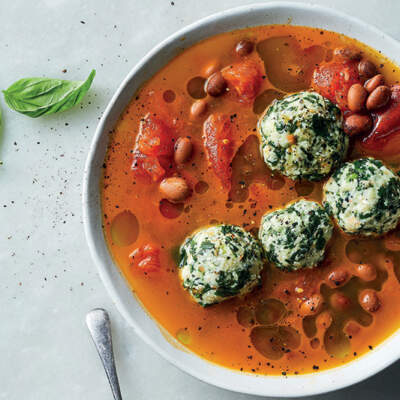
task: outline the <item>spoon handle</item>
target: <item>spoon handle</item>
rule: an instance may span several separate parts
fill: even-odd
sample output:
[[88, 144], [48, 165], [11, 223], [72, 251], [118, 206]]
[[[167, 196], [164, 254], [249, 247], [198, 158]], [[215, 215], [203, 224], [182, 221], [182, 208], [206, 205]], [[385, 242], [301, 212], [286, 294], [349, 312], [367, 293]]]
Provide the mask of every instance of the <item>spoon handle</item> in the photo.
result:
[[98, 308], [91, 311], [86, 315], [86, 323], [103, 365], [115, 400], [122, 400], [115, 364], [112, 343], [110, 321], [108, 313], [103, 309]]

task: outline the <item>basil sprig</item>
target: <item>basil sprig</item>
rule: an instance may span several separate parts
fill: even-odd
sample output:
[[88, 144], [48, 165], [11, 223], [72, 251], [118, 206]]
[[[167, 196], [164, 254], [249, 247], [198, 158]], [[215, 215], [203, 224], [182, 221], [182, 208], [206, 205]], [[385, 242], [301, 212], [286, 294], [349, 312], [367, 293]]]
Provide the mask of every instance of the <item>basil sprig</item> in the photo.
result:
[[10, 108], [18, 112], [28, 116], [34, 118], [67, 110], [80, 103], [83, 98], [89, 89], [95, 76], [95, 70], [92, 70], [86, 81], [70, 81], [57, 79], [43, 78], [23, 78], [11, 85], [8, 89], [3, 91], [5, 101]]

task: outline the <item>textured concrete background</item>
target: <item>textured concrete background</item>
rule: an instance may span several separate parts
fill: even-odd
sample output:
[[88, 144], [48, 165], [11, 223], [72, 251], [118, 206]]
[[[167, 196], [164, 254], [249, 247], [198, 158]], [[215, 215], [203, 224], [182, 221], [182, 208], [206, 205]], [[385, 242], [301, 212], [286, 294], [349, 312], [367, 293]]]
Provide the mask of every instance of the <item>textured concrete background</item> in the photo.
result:
[[[94, 84], [82, 107], [62, 114], [32, 120], [8, 110], [0, 99], [4, 118], [3, 136], [0, 140], [0, 158], [4, 163], [0, 171], [0, 400], [33, 400], [111, 399], [107, 381], [85, 327], [84, 316], [90, 308], [102, 306], [109, 310], [112, 318], [115, 349], [122, 389], [126, 399], [202, 399], [249, 399], [254, 397], [232, 393], [212, 387], [188, 376], [165, 361], [139, 339], [122, 319], [109, 299], [90, 258], [84, 237], [81, 213], [81, 180], [87, 151], [98, 120], [112, 94], [134, 64], [165, 36], [202, 17], [221, 10], [255, 2], [240, 0], [174, 0], [174, 6], [168, 0], [85, 0], [1, 0], [0, 5], [0, 88], [6, 88], [17, 79], [28, 76], [48, 76], [69, 79], [85, 79], [92, 68], [98, 69]], [[393, 0], [323, 0], [311, 2], [334, 7], [373, 24], [400, 40], [400, 2]], [[372, 379], [345, 390], [313, 398], [326, 400], [365, 399], [398, 399], [400, 367], [398, 363]]]

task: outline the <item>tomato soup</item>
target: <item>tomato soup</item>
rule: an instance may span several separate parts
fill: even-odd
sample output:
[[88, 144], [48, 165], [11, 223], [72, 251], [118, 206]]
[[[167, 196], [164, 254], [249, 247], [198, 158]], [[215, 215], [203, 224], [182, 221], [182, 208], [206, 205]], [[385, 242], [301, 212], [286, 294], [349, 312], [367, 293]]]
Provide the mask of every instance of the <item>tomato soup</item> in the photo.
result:
[[[249, 293], [206, 307], [197, 304], [183, 287], [179, 275], [179, 248], [186, 238], [199, 228], [221, 224], [230, 224], [242, 227], [256, 238], [262, 216], [300, 198], [321, 202], [324, 181], [292, 180], [268, 168], [262, 157], [257, 123], [267, 107], [275, 100], [296, 92], [315, 90], [339, 106], [344, 118], [344, 129], [351, 142], [346, 161], [372, 155], [397, 172], [400, 164], [400, 109], [397, 105], [396, 85], [400, 78], [400, 69], [378, 51], [343, 35], [319, 29], [287, 25], [273, 25], [249, 28], [217, 35], [184, 50], [139, 89], [110, 135], [101, 187], [104, 233], [110, 252], [134, 293], [154, 320], [189, 350], [209, 361], [225, 367], [250, 373], [274, 375], [303, 374], [336, 367], [371, 351], [398, 328], [400, 320], [400, 233], [394, 230], [383, 236], [365, 238], [344, 233], [336, 225], [322, 262], [315, 268], [286, 272], [267, 262], [261, 273], [263, 283]], [[373, 78], [379, 82], [372, 91], [365, 90], [365, 82]], [[382, 93], [372, 92], [377, 86], [384, 86]]]

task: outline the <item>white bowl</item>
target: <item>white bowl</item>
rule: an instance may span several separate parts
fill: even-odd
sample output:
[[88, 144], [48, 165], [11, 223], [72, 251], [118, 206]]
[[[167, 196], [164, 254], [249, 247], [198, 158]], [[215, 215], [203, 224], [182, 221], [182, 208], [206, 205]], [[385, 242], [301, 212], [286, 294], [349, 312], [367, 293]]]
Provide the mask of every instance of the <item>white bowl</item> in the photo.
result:
[[326, 8], [298, 3], [275, 2], [271, 3], [250, 5], [225, 11], [203, 19], [177, 32], [165, 40], [144, 57], [131, 71], [122, 83], [110, 102], [98, 126], [91, 145], [84, 174], [83, 197], [83, 213], [86, 236], [91, 253], [106, 288], [119, 310], [141, 338], [165, 358], [182, 370], [204, 381], [229, 390], [245, 393], [268, 396], [297, 397], [322, 393], [342, 388], [358, 382], [380, 371], [400, 358], [400, 330], [367, 354], [337, 368], [310, 374], [284, 377], [276, 376], [258, 376], [241, 373], [215, 365], [170, 343], [173, 339], [167, 340], [157, 324], [146, 312], [132, 293], [111, 257], [104, 239], [102, 228], [99, 184], [110, 131], [138, 88], [181, 51], [182, 46], [189, 47], [201, 40], [216, 34], [250, 26], [287, 23], [291, 18], [291, 24], [311, 26], [339, 32], [361, 41], [379, 50], [396, 61], [400, 56], [400, 44], [375, 28], [359, 20]]

